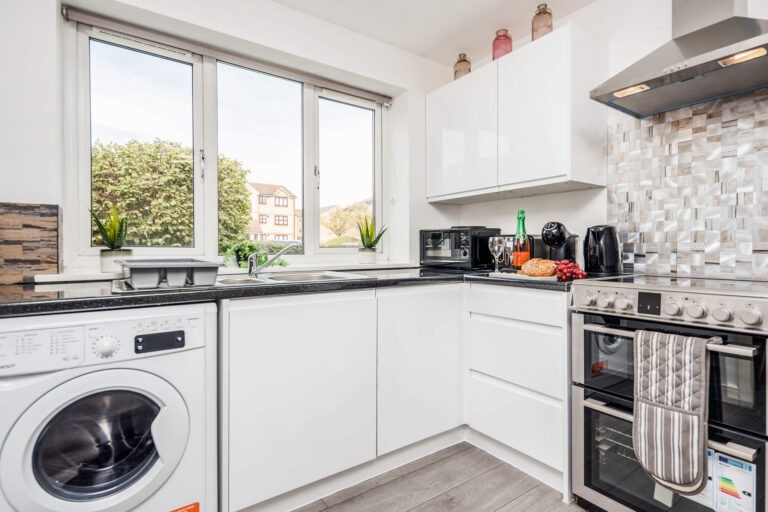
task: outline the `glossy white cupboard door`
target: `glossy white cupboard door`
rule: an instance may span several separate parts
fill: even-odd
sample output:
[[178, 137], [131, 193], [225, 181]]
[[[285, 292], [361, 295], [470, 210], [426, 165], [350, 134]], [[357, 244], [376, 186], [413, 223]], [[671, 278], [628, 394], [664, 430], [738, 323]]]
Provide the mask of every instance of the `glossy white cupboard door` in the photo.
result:
[[500, 186], [527, 183], [534, 185], [541, 180], [561, 180], [569, 174], [570, 156], [571, 98], [570, 94], [571, 60], [571, 26], [569, 24], [505, 56], [498, 60], [499, 152], [498, 178]]
[[228, 483], [221, 491], [229, 493], [228, 506], [229, 511], [238, 510], [376, 458], [376, 298], [373, 290], [362, 291], [301, 295], [233, 301], [228, 315], [227, 360], [228, 374], [222, 377], [228, 388], [228, 468]]
[[446, 284], [381, 290], [377, 291], [378, 305], [378, 455], [386, 453], [460, 425], [460, 355], [462, 331], [462, 297], [460, 284]]
[[484, 189], [497, 186], [497, 66], [495, 61], [473, 71], [469, 74], [427, 95], [426, 102], [426, 137], [427, 197], [434, 197]]

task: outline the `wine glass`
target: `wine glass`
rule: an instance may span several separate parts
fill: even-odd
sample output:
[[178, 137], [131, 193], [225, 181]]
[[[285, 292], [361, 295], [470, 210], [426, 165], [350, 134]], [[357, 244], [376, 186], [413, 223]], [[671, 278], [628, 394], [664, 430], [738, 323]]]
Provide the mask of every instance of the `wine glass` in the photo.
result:
[[494, 237], [489, 237], [489, 249], [494, 257], [495, 263], [495, 272], [498, 273], [499, 271], [499, 258], [504, 252], [506, 243], [504, 238], [499, 236]]

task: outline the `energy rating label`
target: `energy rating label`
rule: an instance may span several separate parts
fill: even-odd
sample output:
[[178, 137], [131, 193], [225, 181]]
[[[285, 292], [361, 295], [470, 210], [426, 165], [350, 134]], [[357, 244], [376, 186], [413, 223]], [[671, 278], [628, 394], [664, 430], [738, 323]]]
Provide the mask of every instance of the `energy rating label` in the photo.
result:
[[756, 507], [755, 493], [756, 489], [756, 465], [718, 453], [716, 457], [716, 508], [717, 512], [754, 512]]

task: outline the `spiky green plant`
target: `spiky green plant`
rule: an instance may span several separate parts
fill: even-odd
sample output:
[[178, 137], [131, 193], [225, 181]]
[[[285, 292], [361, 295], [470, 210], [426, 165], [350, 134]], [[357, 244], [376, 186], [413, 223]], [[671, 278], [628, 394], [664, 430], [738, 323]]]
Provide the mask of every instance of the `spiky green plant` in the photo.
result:
[[388, 229], [386, 226], [380, 229], [380, 230], [376, 235], [375, 228], [375, 222], [371, 217], [370, 221], [366, 216], [357, 224], [360, 234], [360, 239], [364, 248], [369, 249], [374, 249], [382, 236]]
[[100, 220], [92, 210], [90, 210], [92, 217], [96, 224], [104, 244], [111, 250], [118, 250], [124, 245], [127, 231], [127, 216], [120, 217], [114, 204], [110, 204], [111, 210], [108, 212], [104, 223]]

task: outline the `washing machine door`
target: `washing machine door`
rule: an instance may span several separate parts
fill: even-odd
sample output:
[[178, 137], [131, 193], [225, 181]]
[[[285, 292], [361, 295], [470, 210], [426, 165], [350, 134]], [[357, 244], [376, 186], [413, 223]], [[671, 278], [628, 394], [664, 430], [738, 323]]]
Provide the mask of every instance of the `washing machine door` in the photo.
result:
[[16, 420], [0, 450], [0, 485], [5, 495], [17, 511], [76, 512], [104, 511], [119, 512], [131, 510], [156, 492], [169, 477], [183, 457], [189, 434], [189, 415], [184, 399], [171, 384], [156, 375], [141, 370], [111, 369], [89, 373], [64, 382], [38, 399]]

